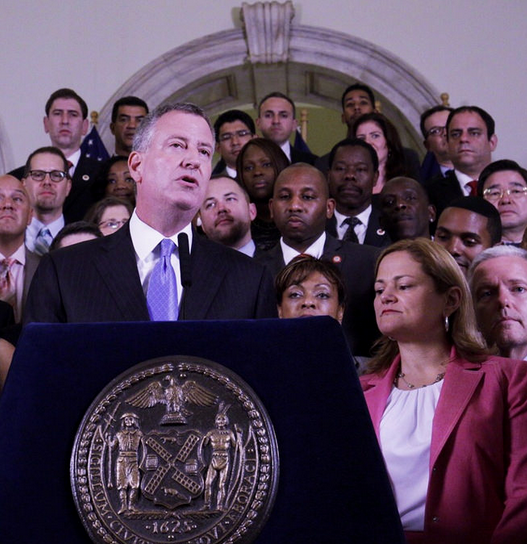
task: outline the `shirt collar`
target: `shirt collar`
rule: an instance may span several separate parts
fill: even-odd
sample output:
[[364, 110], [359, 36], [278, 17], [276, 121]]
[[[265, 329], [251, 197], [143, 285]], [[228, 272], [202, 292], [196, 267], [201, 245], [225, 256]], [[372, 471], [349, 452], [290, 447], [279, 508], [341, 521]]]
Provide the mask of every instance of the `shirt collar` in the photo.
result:
[[287, 265], [292, 260], [296, 257], [301, 254], [306, 254], [319, 259], [322, 257], [324, 251], [324, 247], [326, 240], [326, 234], [324, 231], [319, 238], [310, 246], [304, 251], [300, 252], [294, 249], [289, 246], [284, 242], [283, 237], [280, 238], [280, 243], [285, 264]]
[[[26, 248], [24, 244], [23, 244], [8, 258], [10, 258], [19, 262], [20, 264], [25, 265], [26, 259]], [[2, 260], [6, 258], [7, 257], [0, 253], [0, 260]]]
[[280, 146], [282, 150], [285, 154], [291, 163], [291, 146], [289, 141], [286, 141], [285, 143]]
[[[372, 206], [370, 205], [362, 212], [356, 215], [357, 219], [359, 219], [363, 225], [367, 225], [372, 211]], [[338, 227], [344, 227], [344, 221], [351, 216], [349, 216], [339, 213], [335, 208], [334, 213], [337, 220]]]
[[[139, 218], [135, 209], [129, 221], [130, 233], [135, 252], [140, 260], [143, 260], [150, 255], [160, 242], [166, 237], [148, 225]], [[189, 248], [192, 248], [192, 239], [193, 237], [192, 226], [189, 222], [189, 224], [169, 238], [178, 246], [178, 240], [177, 238], [180, 233], [186, 233], [189, 240]]]
[[45, 225], [39, 220], [34, 216], [33, 216], [31, 221], [26, 230], [28, 234], [34, 238], [38, 237], [38, 233], [44, 228], [48, 228], [53, 238], [55, 238], [59, 231], [64, 227], [65, 223], [64, 217], [62, 214], [60, 217], [49, 224]]
[[80, 147], [76, 152], [71, 155], [67, 157], [67, 160], [71, 162], [73, 166], [73, 169], [75, 169], [80, 159], [81, 153]]

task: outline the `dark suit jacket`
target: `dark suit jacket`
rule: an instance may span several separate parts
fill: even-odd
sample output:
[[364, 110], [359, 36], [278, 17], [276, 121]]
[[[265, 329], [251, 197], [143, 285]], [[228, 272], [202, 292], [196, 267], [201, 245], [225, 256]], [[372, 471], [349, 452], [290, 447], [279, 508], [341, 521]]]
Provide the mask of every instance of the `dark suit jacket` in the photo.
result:
[[[322, 258], [332, 262], [338, 266], [342, 273], [346, 288], [346, 305], [342, 326], [353, 355], [370, 356], [370, 348], [379, 334], [376, 323], [373, 305], [374, 293], [374, 269], [379, 250], [373, 247], [341, 241], [328, 235], [326, 241]], [[266, 266], [275, 277], [285, 265], [280, 244], [276, 244], [271, 250], [257, 254], [254, 259]]]
[[25, 253], [26, 261], [24, 273], [23, 291], [22, 302], [22, 309], [24, 308], [27, 298], [32, 280], [40, 261], [40, 257], [26, 248]]
[[314, 154], [305, 152], [297, 149], [291, 145], [290, 151], [291, 153], [291, 164], [302, 162], [307, 163], [313, 166], [318, 157]]
[[[115, 234], [55, 251], [45, 255], [34, 277], [26, 307], [25, 322], [93, 322], [116, 321], [149, 321], [149, 315], [137, 268], [136, 257], [127, 224]], [[244, 319], [272, 317], [277, 315], [274, 291], [271, 278], [265, 269], [246, 256], [196, 235], [193, 238], [190, 263], [192, 286], [183, 290], [179, 320], [228, 319]]]
[[71, 190], [64, 203], [63, 212], [66, 223], [78, 221], [83, 219], [87, 211], [94, 202], [92, 191], [92, 186], [95, 180], [101, 165], [100, 161], [81, 155], [73, 176]]
[[[368, 222], [364, 244], [381, 248], [386, 247], [392, 243], [387, 233], [381, 228], [379, 220], [381, 213], [377, 208], [372, 207], [372, 211]], [[334, 215], [326, 221], [326, 232], [332, 236], [338, 239], [337, 230], [337, 221]]]
[[[85, 216], [86, 212], [94, 202], [92, 191], [92, 186], [95, 180], [101, 164], [100, 162], [81, 154], [80, 158], [74, 173], [71, 190], [64, 203], [63, 212], [66, 223], [82, 220]], [[25, 166], [22, 166], [8, 173], [21, 180], [24, 175]]]
[[424, 186], [428, 194], [430, 201], [436, 208], [436, 215], [438, 219], [444, 209], [454, 200], [464, 195], [453, 169], [447, 172], [445, 178], [440, 174], [427, 181]]

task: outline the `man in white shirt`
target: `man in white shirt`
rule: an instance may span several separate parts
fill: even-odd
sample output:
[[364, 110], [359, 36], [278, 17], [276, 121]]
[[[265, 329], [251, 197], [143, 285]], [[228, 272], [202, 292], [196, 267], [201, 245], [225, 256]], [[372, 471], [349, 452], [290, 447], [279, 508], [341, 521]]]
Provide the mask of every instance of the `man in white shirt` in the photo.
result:
[[250, 202], [249, 197], [245, 189], [232, 178], [222, 176], [220, 177], [213, 177], [210, 181], [205, 197], [199, 213], [203, 230], [209, 239], [253, 257], [256, 248], [251, 236], [251, 223], [256, 216], [256, 205]]
[[0, 299], [8, 303], [13, 307], [16, 322], [20, 321], [29, 286], [39, 260], [37, 256], [28, 251], [24, 244], [24, 236], [26, 228], [31, 219], [31, 210], [30, 201], [26, 190], [21, 182], [13, 176], [9, 175], [0, 176]]
[[383, 247], [390, 244], [390, 239], [379, 223], [380, 210], [372, 205], [372, 194], [378, 178], [378, 158], [375, 149], [362, 139], [345, 139], [335, 145], [329, 155], [329, 161], [328, 182], [331, 196], [335, 199], [336, 205], [333, 218], [328, 219], [326, 230], [335, 237], [357, 243]]
[[497, 246], [481, 252], [474, 260], [469, 273], [469, 278], [478, 325], [489, 346], [497, 345], [501, 356], [527, 360], [527, 251], [513, 246]]
[[303, 163], [298, 163], [290, 166], [283, 170], [276, 179], [270, 206], [272, 217], [282, 236], [278, 244], [271, 249], [257, 255], [256, 260], [265, 265], [275, 275], [296, 256], [305, 254], [331, 261], [341, 270], [346, 289], [346, 306], [342, 324], [350, 346], [354, 355], [368, 356], [373, 342], [379, 334], [375, 322], [373, 310], [373, 287], [375, 262], [379, 252], [378, 248], [338, 240], [325, 232], [326, 220], [332, 216], [336, 202], [329, 195], [328, 184], [323, 174], [316, 167]]
[[29, 225], [26, 230], [26, 245], [28, 249], [38, 255], [42, 255], [48, 251], [52, 241], [65, 224], [63, 209], [64, 202], [71, 189], [71, 180], [68, 173], [67, 161], [60, 149], [53, 147], [46, 147], [35, 150], [29, 157], [26, 164], [23, 182], [27, 190], [33, 212], [33, 216]]
[[153, 309], [151, 284], [159, 286], [159, 273], [167, 274], [169, 290], [157, 297], [157, 301], [170, 303], [171, 316], [163, 320], [246, 319], [277, 316], [271, 277], [265, 269], [250, 259], [193, 233], [191, 223], [205, 197], [209, 181], [214, 144], [213, 129], [203, 110], [192, 104], [164, 104], [151, 112], [138, 127], [128, 164], [137, 187], [136, 208], [129, 222], [114, 234], [44, 255], [28, 299], [26, 321], [57, 322], [139, 321], [159, 319]]
[[290, 137], [297, 128], [298, 124], [296, 118], [296, 108], [294, 102], [287, 96], [279, 92], [274, 92], [265, 96], [260, 102], [258, 109], [258, 117], [255, 122], [261, 132], [263, 137], [273, 141], [281, 148], [292, 164], [293, 163], [302, 162], [310, 164], [314, 164], [318, 156], [299, 150], [290, 145]]

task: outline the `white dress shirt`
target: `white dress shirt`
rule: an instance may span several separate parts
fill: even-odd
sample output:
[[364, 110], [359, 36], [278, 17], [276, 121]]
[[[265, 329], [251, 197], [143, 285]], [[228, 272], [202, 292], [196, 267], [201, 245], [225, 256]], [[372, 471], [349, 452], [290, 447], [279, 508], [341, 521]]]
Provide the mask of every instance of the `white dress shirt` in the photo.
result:
[[[149, 282], [153, 269], [160, 257], [160, 252], [159, 245], [166, 237], [145, 223], [139, 218], [134, 210], [129, 222], [129, 226], [133, 246], [135, 251], [138, 270], [144, 294], [147, 295]], [[190, 224], [169, 238], [176, 244], [176, 249], [171, 256], [171, 263], [175, 273], [177, 285], [178, 305], [180, 305], [182, 294], [181, 272], [179, 263], [178, 242], [177, 236], [181, 233], [186, 233], [189, 240], [189, 249], [192, 245], [192, 225]]]
[[81, 156], [81, 152], [80, 147], [77, 151], [67, 158], [68, 161], [72, 163], [72, 165], [69, 170], [69, 174], [72, 179], [74, 174], [74, 173]]
[[[355, 226], [354, 231], [360, 244], [364, 244], [368, 224], [372, 209], [371, 205], [355, 217], [361, 222]], [[342, 240], [345, 233], [352, 226], [343, 222], [350, 217], [339, 213], [335, 208], [334, 213], [337, 223], [337, 234], [339, 239]]]
[[289, 264], [294, 258], [301, 254], [306, 254], [319, 259], [323, 256], [324, 246], [326, 239], [326, 233], [324, 232], [315, 242], [304, 251], [300, 252], [294, 249], [289, 246], [284, 242], [283, 237], [280, 238], [280, 243], [285, 264]]

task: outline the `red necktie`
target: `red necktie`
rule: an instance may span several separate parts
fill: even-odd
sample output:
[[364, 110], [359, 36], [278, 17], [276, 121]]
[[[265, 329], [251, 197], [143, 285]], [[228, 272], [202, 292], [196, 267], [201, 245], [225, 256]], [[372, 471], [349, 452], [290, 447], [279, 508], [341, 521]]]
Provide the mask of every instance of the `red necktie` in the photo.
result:
[[469, 196], [477, 196], [478, 193], [477, 192], [478, 181], [477, 180], [473, 180], [469, 182], [466, 184], [470, 187], [470, 191]]

